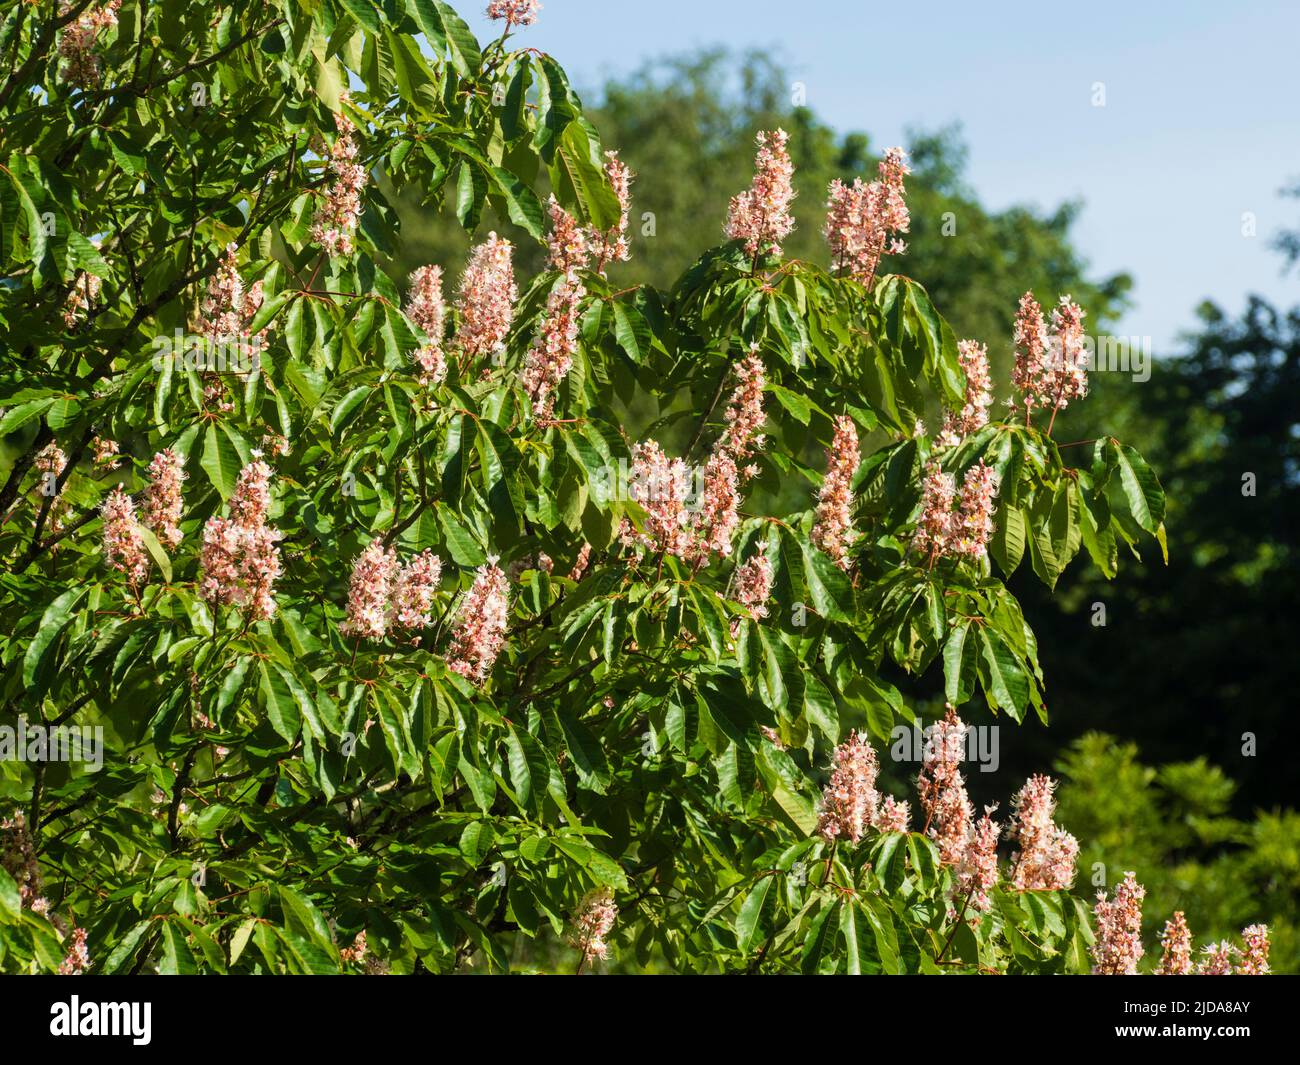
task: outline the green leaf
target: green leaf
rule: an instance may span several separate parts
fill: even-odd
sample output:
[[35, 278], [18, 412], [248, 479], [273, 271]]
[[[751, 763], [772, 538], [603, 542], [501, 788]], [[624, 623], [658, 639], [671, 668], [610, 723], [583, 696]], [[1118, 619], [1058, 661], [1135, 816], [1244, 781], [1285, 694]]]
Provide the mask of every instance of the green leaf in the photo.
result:
[[775, 875], [766, 875], [760, 877], [743, 902], [736, 923], [737, 948], [744, 954], [748, 954], [753, 950], [761, 936], [763, 911], [775, 880]]
[[1127, 502], [1127, 511], [1137, 525], [1154, 536], [1165, 517], [1165, 495], [1154, 472], [1134, 449], [1126, 445], [1116, 443], [1111, 450], [1118, 470], [1123, 499]]
[[204, 444], [200, 465], [224, 501], [228, 501], [232, 494], [242, 465], [239, 454], [231, 437], [215, 422], [209, 422], [204, 432]]
[[198, 963], [178, 922], [173, 920], [163, 920], [162, 925], [163, 954], [158, 970], [161, 975], [192, 975], [198, 972]]
[[288, 742], [292, 743], [297, 737], [301, 724], [300, 708], [283, 671], [263, 660], [258, 663], [262, 702], [271, 723], [276, 732]]
[[44, 611], [37, 631], [24, 653], [22, 674], [24, 685], [32, 696], [39, 699], [43, 695], [51, 680], [50, 673], [58, 639], [71, 621], [72, 611], [87, 591], [87, 587], [82, 585], [61, 593]]

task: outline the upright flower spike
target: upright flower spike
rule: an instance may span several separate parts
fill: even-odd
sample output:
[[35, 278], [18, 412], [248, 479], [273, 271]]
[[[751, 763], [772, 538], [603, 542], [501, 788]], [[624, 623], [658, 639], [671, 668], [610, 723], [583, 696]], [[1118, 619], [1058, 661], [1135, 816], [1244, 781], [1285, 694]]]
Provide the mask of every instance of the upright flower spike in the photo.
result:
[[486, 13], [489, 18], [495, 20], [505, 20], [508, 31], [520, 26], [528, 26], [535, 23], [542, 5], [538, 0], [493, 0], [487, 5]]
[[102, 507], [103, 533], [103, 550], [110, 567], [125, 574], [128, 582], [135, 589], [147, 582], [150, 563], [137, 520], [135, 506], [130, 497], [119, 485], [111, 490]]
[[906, 801], [899, 801], [888, 795], [883, 797], [874, 825], [881, 832], [892, 832], [905, 833], [909, 831], [910, 812], [909, 805]]
[[627, 235], [630, 209], [630, 185], [635, 176], [626, 164], [619, 160], [617, 151], [611, 150], [605, 152], [605, 171], [619, 204], [620, 214], [619, 220], [610, 229], [603, 231], [592, 229], [588, 232], [587, 242], [595, 262], [595, 269], [603, 274], [608, 263], [627, 261], [630, 257], [630, 247]]
[[964, 860], [974, 814], [959, 765], [964, 760], [967, 727], [958, 717], [954, 708], [949, 704], [944, 719], [927, 728], [922, 753], [922, 766], [918, 781], [918, 795], [926, 816], [926, 830], [939, 851], [941, 861], [947, 865], [958, 866]]
[[936, 443], [944, 448], [957, 446], [964, 437], [984, 427], [988, 421], [988, 411], [992, 403], [992, 387], [986, 346], [971, 340], [960, 340], [957, 345], [958, 359], [966, 378], [965, 396], [962, 409], [958, 412], [946, 411], [942, 429]]
[[398, 573], [398, 566], [395, 549], [387, 548], [382, 540], [377, 537], [371, 541], [354, 562], [349, 588], [347, 619], [339, 627], [344, 637], [379, 640], [384, 637], [388, 629], [390, 595]]
[[982, 460], [968, 468], [964, 476], [952, 551], [976, 561], [982, 560], [987, 555], [987, 545], [994, 531], [993, 515], [999, 483], [996, 471]]
[[507, 581], [494, 556], [477, 570], [474, 582], [462, 605], [448, 651], [448, 663], [451, 670], [480, 685], [486, 680], [504, 644], [508, 620]]
[[1062, 296], [1052, 314], [1050, 335], [1044, 321], [1042, 310], [1030, 292], [1021, 297], [1014, 330], [1016, 357], [1012, 377], [1013, 386], [1021, 392], [1021, 403], [1026, 409], [1026, 424], [1034, 407], [1050, 409], [1053, 423], [1056, 413], [1068, 406], [1069, 402], [1086, 397], [1088, 360], [1083, 323], [1084, 311], [1067, 296]]
[[614, 901], [612, 889], [605, 887], [592, 892], [584, 897], [573, 920], [569, 936], [570, 945], [581, 951], [585, 962], [598, 959], [603, 960], [607, 957], [608, 947], [607, 939], [617, 918], [618, 909]]
[[313, 242], [331, 256], [350, 256], [353, 252], [353, 235], [356, 231], [361, 210], [360, 195], [368, 180], [367, 168], [356, 162], [358, 151], [354, 136], [357, 126], [344, 114], [340, 112], [334, 115], [337, 135], [329, 151], [328, 169], [333, 179], [313, 220], [311, 232]]
[[1225, 976], [1233, 974], [1233, 960], [1239, 953], [1236, 947], [1225, 940], [1206, 946], [1202, 952], [1202, 959], [1196, 964], [1195, 975]]
[[1132, 871], [1125, 873], [1124, 880], [1116, 887], [1113, 900], [1103, 891], [1098, 892], [1094, 910], [1096, 925], [1096, 940], [1090, 950], [1094, 962], [1092, 972], [1101, 975], [1132, 975], [1137, 973], [1137, 964], [1144, 952], [1141, 940], [1141, 905], [1146, 890], [1137, 881]]
[[431, 617], [433, 598], [442, 575], [441, 559], [430, 550], [425, 550], [410, 560], [398, 574], [392, 597], [392, 621], [402, 629], [415, 630], [427, 627], [433, 622]]
[[90, 307], [99, 297], [102, 287], [101, 279], [82, 270], [77, 274], [65, 300], [61, 313], [65, 327], [70, 330], [75, 329], [84, 322]]
[[784, 130], [758, 132], [754, 177], [750, 188], [732, 198], [725, 228], [727, 238], [743, 241], [746, 252], [753, 257], [761, 255], [780, 255], [782, 241], [794, 230], [794, 220], [789, 210], [795, 194], [792, 182], [793, 166], [787, 149], [788, 135]]
[[[955, 869], [956, 878], [951, 898], [965, 900], [965, 910], [974, 924], [979, 922], [979, 915], [988, 911], [993, 905], [988, 893], [996, 885], [998, 878], [997, 846], [1000, 830], [991, 817], [997, 806], [988, 806], [975, 825]], [[952, 914], [962, 916], [953, 908]]]
[[767, 556], [765, 546], [760, 546], [736, 571], [734, 585], [735, 600], [748, 608], [755, 619], [761, 619], [767, 616], [768, 612], [765, 605], [771, 594], [773, 575], [772, 563]]
[[750, 348], [750, 353], [738, 362], [734, 369], [735, 384], [729, 398], [724, 417], [726, 426], [718, 443], [719, 448], [728, 452], [737, 464], [742, 463], [754, 452], [762, 447], [763, 438], [761, 432], [765, 422], [763, 395], [765, 387], [765, 370], [756, 344]]
[[428, 265], [417, 268], [410, 276], [410, 290], [407, 297], [405, 313], [430, 339], [416, 350], [414, 357], [418, 366], [420, 384], [427, 386], [439, 383], [445, 378], [447, 367], [443, 346], [446, 310], [442, 290], [442, 270], [439, 266]]
[[200, 555], [201, 578], [199, 588], [200, 596], [213, 605], [240, 606], [249, 622], [271, 618], [275, 610], [274, 585], [281, 572], [278, 544], [282, 534], [266, 524], [270, 505], [269, 468], [260, 458], [260, 451], [254, 450], [252, 461], [242, 469], [229, 502], [230, 519], [214, 515], [205, 524]]
[[927, 555], [932, 562], [950, 551], [957, 523], [953, 508], [955, 486], [952, 476], [944, 472], [937, 460], [932, 460], [927, 466], [922, 485], [920, 505], [920, 515], [912, 541], [912, 547], [922, 554]]
[[1060, 296], [1059, 304], [1052, 312], [1052, 379], [1049, 386], [1053, 413], [1068, 406], [1070, 401], [1086, 398], [1088, 387], [1087, 376], [1088, 362], [1083, 323], [1085, 312], [1067, 296]]
[[[90, 7], [64, 28], [58, 43], [58, 51], [62, 62], [61, 75], [68, 84], [82, 89], [98, 87], [101, 79], [101, 60], [95, 48], [101, 34], [117, 25], [117, 15], [122, 0], [110, 0], [106, 4]], [[60, 0], [59, 15], [66, 14], [75, 5], [69, 0]]]
[[1079, 845], [1077, 839], [1054, 823], [1055, 799], [1054, 795], [1055, 781], [1042, 774], [1031, 776], [1014, 800], [1015, 820], [1013, 830], [1021, 848], [1013, 859], [1012, 881], [1017, 891], [1069, 889], [1073, 881]]
[[1270, 943], [1268, 925], [1254, 924], [1243, 929], [1242, 934], [1244, 948], [1241, 952], [1241, 960], [1236, 969], [1236, 975], [1266, 975], [1270, 973], [1269, 956]]
[[1163, 954], [1155, 971], [1155, 975], [1188, 975], [1192, 973], [1192, 937], [1183, 912], [1179, 911], [1166, 923], [1160, 939]]
[[1012, 371], [1012, 385], [1021, 395], [1021, 404], [1025, 407], [1027, 423], [1034, 406], [1044, 403], [1050, 384], [1050, 368], [1047, 349], [1048, 341], [1046, 325], [1041, 307], [1029, 291], [1020, 298], [1014, 326], [1013, 337], [1015, 348], [1015, 359]]
[[24, 811], [16, 810], [11, 818], [0, 819], [0, 867], [6, 871], [17, 886], [20, 906], [42, 915], [49, 911], [49, 902], [43, 895], [43, 880], [33, 838], [27, 826]]
[[182, 535], [179, 525], [183, 511], [182, 485], [186, 478], [183, 461], [172, 449], [168, 448], [156, 453], [151, 460], [148, 471], [149, 481], [141, 511], [142, 522], [154, 533], [161, 544], [169, 550], [173, 550], [181, 544]]
[[876, 816], [878, 798], [875, 784], [879, 769], [877, 755], [863, 734], [855, 731], [834, 750], [832, 773], [822, 795], [817, 831], [828, 843], [843, 838], [855, 845]]
[[512, 262], [513, 244], [491, 232], [487, 241], [473, 248], [460, 283], [456, 304], [459, 322], [457, 342], [466, 360], [472, 362], [492, 355], [503, 343], [511, 327], [517, 295]]
[[907, 246], [893, 234], [909, 232], [910, 218], [904, 194], [904, 179], [909, 172], [903, 150], [896, 147], [887, 149], [878, 167], [879, 179], [867, 185], [859, 177], [849, 186], [839, 179], [833, 180], [828, 188], [827, 217], [823, 232], [831, 251], [833, 269], [841, 271], [868, 287], [873, 283], [881, 256], [886, 252], [903, 253]]
[[842, 415], [835, 419], [832, 443], [826, 454], [827, 472], [820, 490], [815, 520], [811, 533], [812, 542], [833, 560], [836, 566], [843, 570], [849, 569], [848, 551], [852, 535], [852, 479], [861, 461], [856, 426], [850, 417]]
[[[199, 305], [195, 331], [213, 344], [226, 344], [248, 340], [251, 335], [251, 323], [264, 301], [262, 282], [256, 282], [246, 290], [238, 265], [236, 244], [230, 242], [219, 257], [217, 270], [209, 280], [206, 294]], [[259, 341], [266, 331], [258, 334]]]
[[114, 440], [99, 436], [95, 436], [92, 440], [93, 460], [97, 469], [104, 470], [116, 469], [121, 465], [119, 445]]
[[629, 496], [647, 512], [645, 536], [625, 535], [625, 542], [640, 542], [652, 549], [684, 558], [691, 552], [693, 537], [687, 505], [691, 483], [689, 470], [681, 459], [670, 459], [654, 440], [636, 444], [632, 451], [627, 487]]
[[67, 954], [57, 971], [59, 975], [82, 975], [92, 967], [87, 946], [87, 933], [84, 928], [76, 927], [72, 931], [68, 944]]
[[571, 368], [578, 345], [580, 306], [586, 292], [578, 272], [586, 267], [589, 257], [587, 238], [576, 222], [552, 196], [550, 203], [552, 230], [548, 241], [550, 266], [561, 273], [559, 280], [553, 285], [535, 343], [527, 354], [522, 372], [522, 383], [533, 403], [535, 418], [543, 424], [549, 421], [553, 412], [555, 390]]
[[730, 554], [732, 539], [740, 523], [739, 508], [740, 503], [739, 474], [734, 460], [728, 452], [715, 447], [706, 462], [703, 473], [703, 493], [694, 523], [695, 534], [686, 555], [697, 562], [704, 562], [711, 551], [723, 557]]

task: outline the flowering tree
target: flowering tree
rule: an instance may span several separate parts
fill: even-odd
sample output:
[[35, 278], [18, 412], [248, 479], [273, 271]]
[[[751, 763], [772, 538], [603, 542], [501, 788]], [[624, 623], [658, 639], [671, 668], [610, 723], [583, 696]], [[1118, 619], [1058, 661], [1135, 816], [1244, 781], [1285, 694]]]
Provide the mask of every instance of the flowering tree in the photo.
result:
[[[600, 141], [556, 61], [512, 42], [538, 16], [535, 0], [491, 3], [504, 33], [485, 48], [442, 0], [285, 2], [217, 7], [75, 0], [49, 16], [16, 4], [2, 26], [0, 320], [11, 340], [0, 386], [0, 433], [10, 451], [0, 496], [2, 724], [30, 741], [0, 760], [0, 967], [15, 971], [301, 972], [508, 969], [532, 941], [567, 940], [579, 970], [612, 956], [694, 971], [1124, 971], [1134, 960], [1131, 884], [1098, 905], [1099, 942], [1072, 885], [1077, 842], [1053, 822], [1052, 781], [1034, 776], [1016, 796], [1008, 824], [972, 810], [959, 769], [967, 727], [954, 709], [927, 734], [916, 811], [877, 790], [877, 743], [914, 716], [886, 675], [941, 673], [946, 700], [969, 716], [1047, 714], [1034, 637], [1002, 579], [1024, 563], [1051, 586], [1082, 548], [1107, 577], [1148, 537], [1163, 545], [1164, 493], [1140, 455], [1111, 438], [1061, 446], [1052, 436], [1058, 413], [1087, 392], [1083, 311], [1065, 297], [1047, 318], [1030, 294], [1018, 313], [1014, 409], [995, 419], [985, 346], [955, 337], [917, 281], [882, 269], [908, 229], [903, 153], [887, 152], [876, 181], [828, 189], [829, 269], [780, 257], [795, 186], [785, 133], [760, 136], [753, 183], [732, 200], [722, 245], [706, 252], [670, 292], [619, 289], [605, 275], [629, 254], [633, 174]], [[455, 285], [439, 263], [396, 278], [386, 268], [400, 236], [393, 199], [410, 188], [475, 232], [486, 204], [549, 251], [543, 275], [516, 278], [506, 236], [479, 239]], [[53, 757], [55, 737], [71, 726], [103, 730], [102, 767]], [[1262, 935], [1251, 928], [1245, 952], [1258, 970]], [[1005, 829], [1016, 841], [1008, 866], [996, 851]]]

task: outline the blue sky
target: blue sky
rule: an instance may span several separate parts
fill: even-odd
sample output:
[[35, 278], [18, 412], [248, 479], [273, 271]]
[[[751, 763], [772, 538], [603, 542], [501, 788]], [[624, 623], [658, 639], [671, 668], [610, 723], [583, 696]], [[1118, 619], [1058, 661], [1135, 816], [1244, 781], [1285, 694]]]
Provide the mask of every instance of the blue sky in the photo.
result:
[[[606, 76], [632, 70], [647, 58], [719, 44], [736, 49], [771, 46], [807, 90], [807, 104], [838, 130], [865, 130], [877, 148], [904, 141], [904, 128], [962, 123], [970, 153], [967, 180], [990, 207], [1022, 203], [1048, 208], [1076, 196], [1086, 202], [1075, 236], [1096, 274], [1128, 269], [1135, 277], [1134, 307], [1121, 324], [1121, 333], [1152, 336], [1156, 352], [1169, 352], [1177, 333], [1194, 325], [1194, 306], [1206, 296], [1235, 312], [1252, 291], [1289, 306], [1300, 303], [1300, 275], [1283, 276], [1269, 240], [1278, 229], [1300, 226], [1300, 201], [1280, 198], [1277, 189], [1300, 176], [1300, 3], [1098, 2], [1057, 7], [1040, 3], [869, 4], [804, 0], [546, 0], [538, 24], [518, 32], [516, 42], [554, 53], [589, 100]], [[500, 29], [478, 13], [470, 22], [481, 39]], [[1242, 236], [1243, 212], [1256, 215], [1257, 236]], [[1105, 107], [1091, 105], [1096, 81], [1105, 84]]]

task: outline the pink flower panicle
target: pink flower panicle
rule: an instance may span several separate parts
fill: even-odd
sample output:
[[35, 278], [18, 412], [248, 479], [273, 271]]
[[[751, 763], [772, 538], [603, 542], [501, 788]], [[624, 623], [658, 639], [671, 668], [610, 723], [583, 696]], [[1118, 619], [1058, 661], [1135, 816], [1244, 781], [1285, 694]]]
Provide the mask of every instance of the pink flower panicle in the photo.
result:
[[81, 975], [91, 968], [91, 962], [87, 947], [87, 935], [86, 930], [80, 927], [75, 927], [71, 934], [67, 954], [57, 971], [58, 975]]
[[978, 561], [987, 555], [987, 545], [994, 531], [993, 515], [999, 483], [996, 471], [982, 460], [967, 469], [963, 480], [954, 549], [955, 553]]
[[691, 551], [694, 538], [691, 525], [691, 516], [687, 506], [691, 485], [690, 473], [682, 459], [670, 459], [655, 441], [651, 440], [634, 445], [628, 479], [628, 493], [647, 513], [645, 535], [639, 536], [629, 531], [625, 533], [624, 543], [639, 542], [652, 549], [685, 558]]
[[442, 564], [440, 558], [431, 551], [425, 550], [415, 556], [403, 566], [398, 574], [393, 592], [392, 609], [394, 623], [404, 629], [415, 630], [427, 627], [432, 623], [432, 610], [433, 598], [442, 577]]
[[242, 469], [229, 502], [230, 519], [212, 516], [205, 525], [200, 553], [201, 577], [199, 591], [202, 598], [213, 604], [240, 607], [250, 621], [263, 620], [272, 616], [275, 610], [274, 585], [281, 572], [278, 544], [282, 534], [266, 524], [270, 502], [269, 482], [270, 469], [260, 458], [260, 452], [253, 451], [254, 460]]
[[605, 171], [620, 206], [620, 219], [609, 229], [604, 231], [589, 229], [587, 236], [588, 245], [596, 262], [596, 269], [602, 274], [609, 263], [627, 261], [630, 257], [630, 247], [627, 235], [630, 209], [630, 185], [635, 176], [627, 165], [618, 159], [618, 151], [610, 150], [605, 152]]
[[883, 796], [874, 824], [880, 832], [890, 832], [905, 833], [909, 831], [910, 813], [909, 804], [905, 801], [898, 801], [892, 796]]
[[1270, 946], [1268, 925], [1254, 924], [1243, 929], [1242, 934], [1244, 948], [1241, 953], [1241, 961], [1236, 970], [1236, 975], [1265, 975], [1271, 972], [1268, 959]]
[[958, 519], [954, 513], [954, 500], [955, 486], [952, 476], [944, 472], [937, 460], [932, 460], [927, 466], [921, 489], [920, 515], [912, 541], [913, 549], [934, 559], [950, 552]]
[[1134, 975], [1137, 971], [1137, 964], [1144, 952], [1140, 936], [1141, 920], [1141, 905], [1146, 890], [1137, 881], [1132, 871], [1125, 873], [1124, 880], [1116, 887], [1113, 900], [1103, 891], [1098, 892], [1094, 910], [1096, 925], [1096, 941], [1090, 949], [1093, 960], [1093, 973], [1103, 975]]
[[1020, 393], [1027, 419], [1034, 407], [1049, 408], [1053, 411], [1067, 407], [1070, 401], [1084, 398], [1087, 394], [1088, 355], [1083, 328], [1084, 311], [1067, 296], [1062, 296], [1052, 314], [1050, 335], [1044, 320], [1042, 308], [1028, 291], [1021, 297], [1015, 323], [1014, 336], [1016, 355], [1011, 382]]
[[418, 366], [420, 383], [425, 386], [439, 383], [445, 378], [447, 366], [443, 345], [446, 308], [441, 286], [442, 272], [439, 266], [429, 265], [417, 268], [411, 275], [405, 313], [429, 339], [418, 348], [414, 356]]
[[918, 795], [926, 816], [928, 835], [936, 843], [943, 864], [958, 866], [963, 860], [970, 835], [973, 811], [959, 766], [964, 759], [967, 727], [958, 717], [954, 708], [949, 706], [944, 718], [927, 729], [922, 754], [922, 766], [918, 781]]
[[[236, 245], [232, 243], [227, 245], [218, 262], [217, 270], [209, 280], [207, 291], [199, 306], [195, 331], [213, 344], [229, 344], [248, 340], [251, 335], [250, 324], [264, 301], [262, 284], [259, 280], [246, 290], [238, 266]], [[258, 336], [260, 340], [267, 330], [263, 330]]]
[[73, 330], [84, 321], [90, 307], [99, 296], [102, 289], [102, 280], [96, 276], [82, 271], [77, 274], [65, 300], [61, 313], [66, 329]]
[[131, 587], [137, 588], [147, 582], [150, 566], [150, 562], [136, 516], [135, 504], [120, 485], [111, 490], [102, 507], [103, 535], [103, 550], [110, 567], [124, 573]]
[[860, 462], [859, 442], [856, 427], [852, 419], [844, 414], [835, 419], [832, 443], [826, 454], [827, 472], [820, 490], [815, 519], [811, 534], [812, 542], [833, 560], [840, 569], [847, 570], [849, 566], [848, 550], [852, 536], [852, 480]]
[[472, 360], [491, 355], [504, 342], [512, 323], [517, 290], [514, 280], [512, 260], [513, 244], [491, 232], [487, 241], [473, 248], [460, 283], [456, 305], [459, 318], [458, 343], [466, 358]]
[[1233, 974], [1233, 959], [1240, 954], [1236, 947], [1225, 940], [1206, 946], [1202, 951], [1202, 959], [1196, 964], [1195, 975], [1225, 976]]
[[817, 831], [828, 843], [844, 837], [855, 845], [876, 816], [878, 798], [875, 784], [879, 769], [876, 753], [862, 733], [855, 731], [834, 750], [832, 773], [822, 795]]
[[186, 478], [183, 460], [170, 448], [158, 452], [153, 456], [148, 469], [149, 483], [145, 493], [141, 514], [143, 524], [154, 532], [160, 543], [169, 550], [174, 550], [183, 539], [179, 525], [183, 510], [182, 485]]
[[1155, 971], [1155, 975], [1188, 975], [1192, 973], [1192, 937], [1183, 912], [1178, 910], [1166, 924], [1160, 938], [1162, 949], [1161, 959]]
[[986, 556], [988, 543], [994, 530], [993, 516], [998, 486], [997, 472], [982, 460], [967, 469], [963, 479], [959, 507], [954, 506], [955, 485], [952, 476], [944, 472], [936, 459], [927, 464], [922, 486], [919, 516], [911, 547], [929, 558], [931, 563], [941, 557], [964, 557], [978, 561]]
[[117, 468], [121, 465], [119, 446], [116, 441], [96, 435], [92, 440], [93, 460], [96, 467], [102, 469], [111, 470]]
[[448, 651], [449, 668], [477, 684], [482, 684], [489, 674], [503, 646], [508, 622], [507, 581], [494, 556], [484, 565], [479, 567], [473, 584], [463, 603]]
[[754, 258], [762, 254], [781, 255], [781, 242], [794, 230], [794, 220], [790, 212], [790, 206], [795, 194], [792, 182], [793, 166], [787, 149], [788, 135], [784, 130], [758, 132], [755, 172], [750, 188], [732, 198], [725, 229], [728, 239], [743, 240], [747, 254]]
[[254, 460], [242, 468], [229, 502], [231, 517], [239, 524], [248, 526], [259, 525], [265, 522], [269, 511], [270, 501], [269, 485], [271, 473], [270, 467], [260, 459], [260, 452], [253, 451]]
[[[89, 8], [63, 29], [58, 45], [58, 51], [63, 63], [61, 74], [67, 83], [77, 88], [94, 88], [101, 81], [101, 60], [94, 50], [101, 33], [116, 26], [121, 0], [111, 0], [106, 4]], [[59, 11], [62, 16], [74, 6], [69, 0], [61, 0]]]
[[569, 579], [575, 582], [581, 581], [589, 564], [592, 551], [592, 547], [590, 543], [584, 542], [580, 550], [574, 565], [569, 574]]
[[50, 905], [43, 895], [43, 881], [33, 839], [27, 827], [25, 813], [17, 809], [11, 818], [0, 819], [0, 865], [17, 884], [20, 905], [38, 914], [46, 914]]
[[731, 455], [717, 447], [710, 454], [703, 471], [703, 490], [698, 511], [694, 517], [692, 536], [685, 556], [698, 562], [705, 561], [711, 551], [723, 556], [730, 555], [732, 539], [740, 523], [739, 507], [740, 503], [740, 474]]
[[761, 448], [763, 441], [761, 431], [765, 422], [763, 399], [765, 384], [765, 371], [755, 343], [748, 355], [737, 363], [734, 372], [736, 381], [724, 415], [726, 426], [717, 446], [728, 452], [737, 463], [741, 463], [753, 452]]
[[534, 415], [539, 422], [546, 423], [551, 419], [554, 403], [554, 391], [570, 369], [578, 346], [580, 304], [587, 293], [578, 272], [586, 267], [589, 256], [586, 238], [574, 219], [551, 197], [550, 208], [553, 226], [549, 240], [551, 268], [561, 272], [561, 276], [552, 287], [536, 341], [527, 354], [522, 372], [522, 383], [534, 405]]
[[591, 256], [587, 235], [579, 224], [559, 203], [553, 195], [549, 198], [548, 209], [551, 221], [551, 230], [547, 238], [548, 256], [548, 267], [556, 272], [569, 274], [586, 268]]
[[520, 26], [528, 26], [535, 23], [542, 6], [538, 0], [491, 0], [486, 10], [487, 17], [494, 20], [506, 20], [508, 30]]
[[367, 958], [368, 948], [366, 931], [362, 930], [354, 938], [352, 946], [339, 949], [339, 956], [341, 961], [357, 964], [363, 964]]
[[569, 944], [583, 952], [584, 960], [588, 962], [597, 959], [604, 960], [608, 953], [607, 939], [617, 918], [618, 909], [614, 901], [612, 889], [606, 887], [587, 894], [580, 904], [569, 934]]
[[1051, 383], [1051, 396], [1054, 409], [1065, 409], [1070, 401], [1085, 398], [1088, 390], [1087, 376], [1088, 362], [1083, 323], [1085, 312], [1067, 296], [1062, 296], [1052, 314], [1053, 350], [1053, 379]]
[[909, 232], [910, 216], [904, 195], [904, 179], [909, 172], [902, 148], [888, 148], [878, 167], [879, 179], [866, 185], [859, 177], [850, 185], [836, 178], [828, 188], [827, 217], [823, 232], [831, 251], [833, 267], [867, 286], [872, 283], [881, 257], [886, 252], [903, 253], [907, 245], [892, 234]]
[[997, 845], [1000, 833], [997, 824], [991, 818], [997, 806], [988, 806], [972, 830], [960, 859], [956, 864], [952, 900], [964, 899], [967, 912], [973, 911], [971, 923], [978, 923], [980, 914], [987, 912], [993, 905], [988, 893], [998, 882]]
[[957, 446], [966, 435], [976, 432], [988, 423], [988, 412], [992, 402], [992, 386], [986, 346], [972, 340], [960, 340], [957, 346], [958, 358], [966, 377], [965, 397], [962, 409], [958, 412], [946, 411], [942, 429], [937, 441], [938, 446], [943, 448]]
[[1055, 781], [1042, 774], [1031, 776], [1016, 797], [1014, 804], [1016, 818], [1013, 830], [1021, 848], [1013, 859], [1012, 881], [1017, 890], [1053, 890], [1068, 889], [1073, 882], [1079, 846], [1077, 840], [1054, 822], [1055, 799], [1054, 795]]
[[1013, 336], [1015, 356], [1012, 372], [1012, 384], [1020, 393], [1028, 416], [1034, 405], [1042, 400], [1048, 391], [1050, 370], [1047, 353], [1047, 330], [1041, 307], [1030, 292], [1026, 292], [1020, 299], [1014, 325]]
[[743, 563], [736, 569], [734, 585], [736, 601], [747, 607], [754, 619], [761, 619], [767, 616], [768, 612], [765, 604], [771, 594], [773, 578], [773, 568], [764, 548], [759, 548]]
[[385, 636], [388, 626], [389, 598], [398, 573], [398, 565], [395, 550], [386, 546], [380, 537], [371, 540], [354, 563], [349, 586], [347, 619], [339, 626], [341, 634], [350, 638], [379, 640]]
[[356, 162], [358, 151], [354, 136], [357, 126], [342, 112], [334, 114], [337, 137], [329, 150], [328, 170], [332, 176], [332, 181], [313, 219], [311, 233], [313, 242], [331, 256], [350, 256], [354, 249], [353, 240], [361, 210], [360, 193], [367, 183], [368, 175], [365, 166]]

